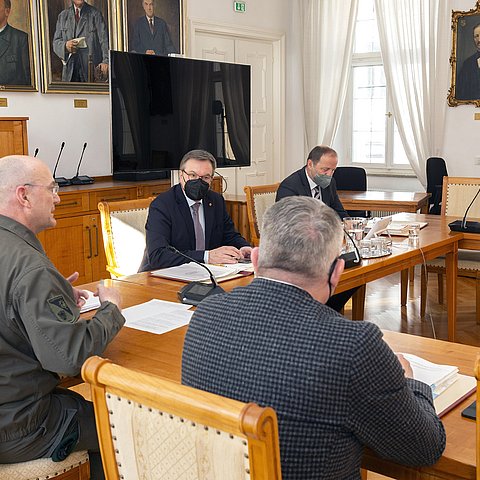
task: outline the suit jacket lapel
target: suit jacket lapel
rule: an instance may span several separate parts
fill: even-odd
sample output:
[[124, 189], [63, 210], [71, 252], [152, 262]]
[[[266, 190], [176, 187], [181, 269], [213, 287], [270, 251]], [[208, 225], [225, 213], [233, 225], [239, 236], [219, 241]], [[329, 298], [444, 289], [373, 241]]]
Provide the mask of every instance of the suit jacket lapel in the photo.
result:
[[[312, 196], [312, 191], [309, 184], [305, 170], [305, 168], [303, 168], [300, 173], [301, 182], [304, 189], [304, 195], [307, 196]], [[323, 189], [322, 192], [323, 194]]]
[[10, 46], [10, 42], [9, 27], [8, 24], [0, 37], [0, 57], [2, 57], [8, 50]]
[[190, 243], [193, 245], [192, 249], [195, 249], [195, 234], [192, 216], [190, 209], [184, 195], [180, 184], [175, 185], [175, 197], [178, 208], [183, 219], [185, 224], [185, 226]]

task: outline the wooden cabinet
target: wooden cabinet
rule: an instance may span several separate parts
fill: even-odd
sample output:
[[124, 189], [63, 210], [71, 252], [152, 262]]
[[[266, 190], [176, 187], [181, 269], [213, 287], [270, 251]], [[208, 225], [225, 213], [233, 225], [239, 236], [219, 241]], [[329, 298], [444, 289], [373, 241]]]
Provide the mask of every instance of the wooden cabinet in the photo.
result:
[[0, 117], [0, 158], [4, 156], [13, 154], [20, 155], [28, 155], [27, 123], [28, 117]]

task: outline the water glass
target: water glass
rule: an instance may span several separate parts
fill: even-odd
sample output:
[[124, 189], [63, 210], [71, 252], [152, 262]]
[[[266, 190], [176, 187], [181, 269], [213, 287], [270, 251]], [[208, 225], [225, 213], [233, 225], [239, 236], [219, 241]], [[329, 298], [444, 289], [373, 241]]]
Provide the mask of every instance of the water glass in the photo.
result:
[[409, 227], [409, 246], [413, 248], [418, 248], [419, 246], [419, 241], [420, 225], [417, 223], [411, 223]]

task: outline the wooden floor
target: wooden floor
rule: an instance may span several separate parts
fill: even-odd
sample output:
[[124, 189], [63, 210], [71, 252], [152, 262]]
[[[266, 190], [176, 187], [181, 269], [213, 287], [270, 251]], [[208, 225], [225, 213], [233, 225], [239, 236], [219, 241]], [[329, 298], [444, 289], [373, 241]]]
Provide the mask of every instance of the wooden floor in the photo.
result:
[[[431, 275], [428, 282], [426, 315], [424, 319], [420, 319], [420, 267], [417, 265], [414, 282], [409, 284], [408, 301], [406, 307], [400, 307], [400, 274], [396, 274], [371, 283], [367, 287], [365, 309], [365, 319], [377, 324], [380, 328], [433, 338], [447, 340], [447, 318], [446, 305], [438, 305], [438, 298], [437, 279], [436, 275]], [[476, 325], [475, 306], [475, 283], [473, 279], [458, 278], [457, 321], [456, 342], [480, 346], [480, 325]], [[368, 471], [368, 480], [384, 480], [388, 478]], [[345, 316], [351, 317], [351, 301], [345, 307]]]

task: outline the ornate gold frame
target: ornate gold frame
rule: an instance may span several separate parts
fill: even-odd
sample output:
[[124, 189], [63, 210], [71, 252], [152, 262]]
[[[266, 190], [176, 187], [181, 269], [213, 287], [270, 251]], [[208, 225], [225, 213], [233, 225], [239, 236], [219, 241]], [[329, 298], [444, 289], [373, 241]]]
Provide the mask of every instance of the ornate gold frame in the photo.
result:
[[458, 66], [462, 67], [464, 61], [471, 56], [474, 49], [469, 52], [464, 51], [470, 37], [470, 44], [472, 44], [471, 37], [471, 30], [475, 25], [480, 24], [480, 0], [477, 0], [475, 7], [468, 11], [452, 11], [452, 51], [450, 59], [451, 71], [451, 86], [447, 97], [448, 105], [453, 106], [472, 104], [480, 108], [480, 92], [477, 99], [462, 99], [458, 98], [457, 83], [457, 79], [460, 72]]
[[[64, 0], [63, 2], [56, 0], [39, 0], [39, 8], [38, 12], [40, 41], [41, 45], [42, 63], [42, 91], [45, 93], [67, 93], [90, 94], [108, 94], [109, 90], [108, 81], [104, 83], [86, 82], [87, 83], [73, 82], [66, 82], [54, 77], [54, 73], [52, 69], [52, 64], [58, 63], [58, 59], [53, 51], [52, 42], [56, 25], [56, 16], [51, 13], [57, 13], [60, 4], [64, 4], [60, 11], [69, 6], [71, 0]], [[118, 31], [116, 27], [117, 9], [115, 1], [107, 0], [97, 0], [99, 1], [86, 2], [94, 6], [100, 2], [102, 6], [102, 10], [107, 12], [108, 18], [104, 18], [109, 31], [109, 48], [113, 49], [117, 48]], [[51, 11], [55, 8], [55, 12]]]
[[36, 67], [37, 63], [35, 37], [34, 33], [33, 0], [17, 0], [12, 7], [11, 12], [8, 19], [8, 23], [13, 27], [26, 32], [28, 36], [28, 43], [30, 70], [30, 84], [26, 85], [11, 85], [7, 84], [3, 85], [0, 84], [0, 92], [7, 91], [18, 91], [33, 92], [38, 91], [37, 84], [37, 74]]

